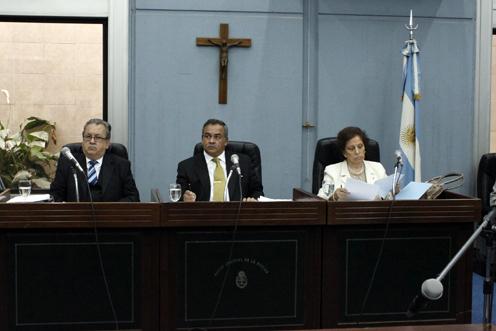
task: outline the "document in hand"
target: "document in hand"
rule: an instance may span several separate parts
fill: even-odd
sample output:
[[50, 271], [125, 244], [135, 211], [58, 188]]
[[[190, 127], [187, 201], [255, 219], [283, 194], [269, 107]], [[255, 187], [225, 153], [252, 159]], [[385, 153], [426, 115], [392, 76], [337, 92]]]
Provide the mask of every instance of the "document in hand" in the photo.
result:
[[[394, 175], [389, 176], [384, 178], [376, 181], [375, 183], [371, 184], [358, 180], [352, 178], [348, 178], [345, 184], [345, 187], [349, 193], [347, 200], [374, 200], [378, 197], [385, 198], [391, 190], [393, 185]], [[400, 180], [404, 176], [400, 176]]]

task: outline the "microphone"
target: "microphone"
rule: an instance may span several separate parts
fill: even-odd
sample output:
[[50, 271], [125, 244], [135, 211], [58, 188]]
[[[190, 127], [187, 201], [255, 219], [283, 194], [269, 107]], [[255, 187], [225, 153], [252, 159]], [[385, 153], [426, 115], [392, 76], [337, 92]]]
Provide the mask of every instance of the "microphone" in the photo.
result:
[[72, 165], [78, 169], [81, 173], [85, 174], [85, 172], [76, 159], [72, 154], [69, 148], [67, 147], [63, 147], [60, 152], [62, 154], [70, 161], [71, 161]]
[[239, 156], [236, 154], [232, 154], [230, 159], [233, 164], [233, 166], [236, 170], [239, 176], [240, 175], [241, 177], [241, 171], [239, 163]]
[[411, 318], [416, 315], [419, 311], [424, 309], [430, 301], [437, 300], [441, 298], [443, 293], [443, 285], [439, 280], [431, 278], [424, 281], [421, 287], [421, 292], [417, 295], [415, 297], [410, 304], [406, 313], [407, 318]]
[[395, 167], [397, 167], [401, 165], [403, 165], [402, 159], [402, 155], [400, 150], [396, 150], [395, 153]]

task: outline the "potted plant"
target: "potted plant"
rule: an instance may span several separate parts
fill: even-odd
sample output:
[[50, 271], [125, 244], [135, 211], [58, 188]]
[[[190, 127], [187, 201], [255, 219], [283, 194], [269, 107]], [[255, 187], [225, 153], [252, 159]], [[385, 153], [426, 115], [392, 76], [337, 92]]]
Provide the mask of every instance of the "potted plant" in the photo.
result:
[[12, 188], [19, 179], [31, 179], [33, 186], [43, 189], [48, 189], [52, 178], [52, 167], [58, 158], [57, 154], [50, 153], [47, 149], [50, 142], [56, 144], [55, 127], [55, 123], [36, 117], [30, 117], [21, 124], [19, 132], [13, 133], [0, 122], [0, 176], [7, 188]]

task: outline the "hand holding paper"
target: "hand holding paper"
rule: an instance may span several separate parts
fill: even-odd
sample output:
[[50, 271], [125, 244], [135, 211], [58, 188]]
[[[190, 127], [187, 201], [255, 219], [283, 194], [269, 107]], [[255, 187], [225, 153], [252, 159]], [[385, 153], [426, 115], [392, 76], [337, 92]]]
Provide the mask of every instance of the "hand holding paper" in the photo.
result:
[[349, 193], [346, 200], [374, 200], [379, 195], [380, 191], [379, 187], [373, 184], [369, 184], [365, 182], [358, 180], [354, 179], [350, 177], [346, 181], [345, 186]]
[[[393, 185], [394, 175], [389, 176], [384, 178], [376, 181], [375, 183], [371, 184], [358, 180], [352, 178], [348, 178], [346, 182], [345, 186], [349, 193], [347, 200], [375, 200], [379, 197], [383, 199], [387, 197], [391, 190]], [[401, 179], [403, 175], [399, 178]]]

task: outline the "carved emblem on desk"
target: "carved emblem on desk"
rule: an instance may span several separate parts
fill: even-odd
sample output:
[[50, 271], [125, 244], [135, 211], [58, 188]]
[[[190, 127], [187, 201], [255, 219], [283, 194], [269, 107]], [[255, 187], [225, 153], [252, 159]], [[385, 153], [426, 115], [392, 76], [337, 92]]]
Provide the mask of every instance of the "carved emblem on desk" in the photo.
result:
[[236, 286], [240, 289], [244, 289], [248, 284], [248, 280], [247, 276], [245, 272], [241, 270], [242, 271], [239, 271], [235, 279]]

